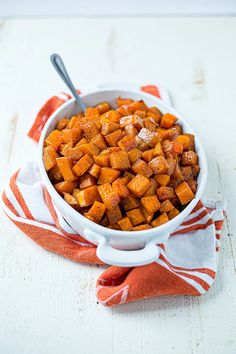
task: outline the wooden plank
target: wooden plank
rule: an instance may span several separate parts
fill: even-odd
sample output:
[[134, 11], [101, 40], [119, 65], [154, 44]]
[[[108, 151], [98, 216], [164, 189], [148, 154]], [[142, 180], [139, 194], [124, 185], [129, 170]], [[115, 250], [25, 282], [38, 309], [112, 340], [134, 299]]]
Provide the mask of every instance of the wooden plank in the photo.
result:
[[209, 176], [205, 197], [226, 199], [228, 203], [228, 218], [222, 242], [218, 277], [208, 294], [200, 298], [181, 297], [157, 298], [126, 305], [112, 310], [97, 304], [94, 292], [95, 281], [102, 269], [96, 267], [76, 264], [41, 249], [21, 233], [3, 225], [0, 230], [1, 245], [0, 250], [0, 276], [1, 280], [0, 303], [1, 322], [0, 327], [1, 351], [5, 354], [14, 352], [39, 354], [56, 352], [60, 354], [67, 352], [72, 353], [153, 353], [157, 352], [170, 353], [235, 353], [236, 308], [235, 291], [235, 236], [236, 222], [235, 218], [236, 198], [234, 185], [236, 169], [236, 153], [234, 147], [236, 128], [234, 113], [236, 47], [235, 43], [236, 25], [234, 18], [179, 19], [175, 18], [79, 19], [20, 20], [5, 21], [0, 28], [0, 95], [2, 103], [0, 107], [1, 127], [0, 133], [1, 173], [0, 179], [2, 187], [8, 175], [25, 162], [36, 155], [36, 146], [25, 137], [38, 108], [52, 93], [65, 89], [62, 83], [50, 66], [49, 55], [55, 51], [62, 55], [74, 80], [81, 87], [112, 79], [143, 83], [160, 82], [171, 90], [174, 103], [198, 133], [206, 149], [209, 165]]

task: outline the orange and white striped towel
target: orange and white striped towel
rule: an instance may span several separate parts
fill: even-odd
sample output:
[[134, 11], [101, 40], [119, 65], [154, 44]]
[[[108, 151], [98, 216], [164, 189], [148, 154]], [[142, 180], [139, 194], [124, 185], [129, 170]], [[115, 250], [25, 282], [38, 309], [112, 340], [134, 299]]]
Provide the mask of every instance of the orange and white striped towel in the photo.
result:
[[[205, 203], [199, 202], [192, 212], [170, 237], [166, 244], [161, 246], [161, 254], [159, 259], [149, 265], [131, 268], [110, 266], [98, 279], [96, 288], [98, 301], [107, 307], [154, 296], [169, 295], [202, 295], [210, 288], [216, 276], [220, 237], [224, 219], [224, 203], [220, 202], [205, 201]], [[102, 264], [96, 255], [96, 246], [90, 243], [74, 232], [59, 214], [41, 180], [36, 161], [31, 161], [12, 176], [3, 194], [2, 199], [4, 212], [15, 225], [39, 245], [47, 250], [54, 252], [76, 262]], [[52, 112], [71, 97], [66, 94], [61, 94], [48, 100], [38, 114], [28, 136], [38, 141], [42, 128]], [[165, 92], [154, 85], [142, 86], [142, 90], [162, 98], [161, 92]]]

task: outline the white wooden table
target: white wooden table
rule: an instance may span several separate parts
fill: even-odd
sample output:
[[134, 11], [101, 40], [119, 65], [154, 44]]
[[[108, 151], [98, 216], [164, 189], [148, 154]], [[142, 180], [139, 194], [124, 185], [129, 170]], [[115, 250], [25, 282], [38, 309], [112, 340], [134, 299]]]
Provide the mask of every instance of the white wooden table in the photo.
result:
[[205, 196], [209, 198], [224, 199], [228, 202], [228, 216], [223, 233], [218, 276], [211, 290], [204, 297], [163, 297], [125, 305], [112, 309], [98, 305], [95, 296], [95, 280], [103, 270], [96, 267], [77, 264], [41, 249], [25, 236], [3, 224], [0, 230], [0, 354], [36, 354], [67, 353], [91, 354], [96, 353], [111, 354], [196, 353], [236, 354], [236, 247], [235, 231], [236, 227], [236, 151], [235, 147], [236, 125], [235, 107], [236, 95], [236, 18], [163, 18], [91, 18], [83, 19], [7, 20], [0, 23], [0, 157], [0, 180], [2, 188], [10, 174], [22, 164], [36, 155], [36, 145], [25, 137], [38, 109], [51, 94], [66, 89], [50, 66], [49, 55], [55, 51], [62, 55], [74, 80], [81, 87], [110, 79], [141, 83], [160, 82], [171, 91], [175, 106], [188, 120], [200, 136], [207, 152], [209, 165], [209, 177]]

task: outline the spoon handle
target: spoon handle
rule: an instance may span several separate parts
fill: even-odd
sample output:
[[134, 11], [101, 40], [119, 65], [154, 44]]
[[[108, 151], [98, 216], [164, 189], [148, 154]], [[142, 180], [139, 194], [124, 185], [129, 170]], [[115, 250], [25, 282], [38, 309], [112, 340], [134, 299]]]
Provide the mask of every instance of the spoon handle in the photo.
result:
[[56, 70], [71, 92], [77, 103], [82, 112], [84, 113], [86, 108], [85, 104], [83, 102], [77, 92], [69, 76], [62, 59], [58, 54], [52, 54], [50, 58], [53, 65]]

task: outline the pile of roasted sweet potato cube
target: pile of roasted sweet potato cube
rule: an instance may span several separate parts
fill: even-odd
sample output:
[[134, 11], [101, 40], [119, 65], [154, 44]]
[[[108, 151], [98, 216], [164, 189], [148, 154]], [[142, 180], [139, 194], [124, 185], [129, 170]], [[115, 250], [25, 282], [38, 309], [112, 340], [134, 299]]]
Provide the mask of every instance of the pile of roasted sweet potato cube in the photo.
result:
[[194, 198], [197, 188], [197, 176], [199, 172], [198, 157], [195, 151], [194, 135], [183, 132], [175, 116], [169, 113], [163, 115], [157, 107], [147, 107], [144, 101], [136, 101], [126, 98], [116, 98], [117, 109], [112, 109], [107, 102], [103, 102], [94, 107], [87, 108], [85, 114], [80, 113], [70, 118], [61, 118], [56, 127], [45, 140], [43, 159], [49, 177], [55, 188], [68, 204], [90, 220], [112, 229], [130, 231], [145, 230], [165, 223], [177, 216], [186, 205]]

